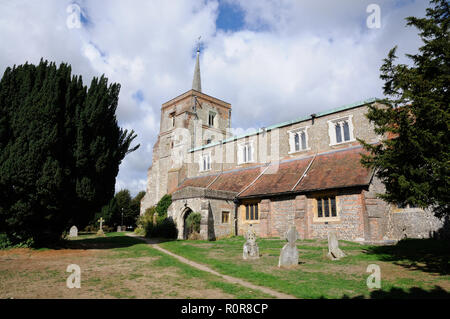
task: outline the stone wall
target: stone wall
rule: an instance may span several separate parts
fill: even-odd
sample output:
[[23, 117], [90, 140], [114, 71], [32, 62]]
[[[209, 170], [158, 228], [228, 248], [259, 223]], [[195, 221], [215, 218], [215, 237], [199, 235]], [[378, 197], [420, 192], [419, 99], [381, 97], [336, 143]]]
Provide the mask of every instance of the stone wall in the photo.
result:
[[[188, 187], [173, 194], [173, 201], [168, 210], [168, 216], [173, 218], [177, 226], [179, 239], [183, 239], [184, 221], [185, 215], [188, 210], [202, 215], [200, 230], [200, 235], [203, 240], [212, 240], [230, 236], [235, 234], [235, 221], [234, 216], [235, 206], [233, 199], [236, 193], [208, 190], [202, 188]], [[222, 223], [222, 212], [228, 212], [230, 217], [228, 223]]]
[[352, 193], [348, 194], [341, 194], [336, 196], [337, 216], [336, 220], [328, 221], [322, 221], [314, 220], [314, 216], [316, 213], [316, 202], [314, 198], [308, 198], [308, 228], [309, 229], [308, 238], [316, 238], [327, 239], [329, 230], [333, 229], [337, 232], [339, 239], [353, 241], [364, 241], [364, 218], [363, 199], [360, 193]]

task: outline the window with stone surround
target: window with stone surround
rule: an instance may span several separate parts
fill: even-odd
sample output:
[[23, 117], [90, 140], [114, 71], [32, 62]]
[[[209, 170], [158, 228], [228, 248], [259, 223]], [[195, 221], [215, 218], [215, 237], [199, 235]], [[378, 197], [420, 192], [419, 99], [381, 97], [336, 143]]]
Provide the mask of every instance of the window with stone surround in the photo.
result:
[[352, 119], [353, 115], [348, 116], [328, 121], [329, 128], [330, 146], [333, 145], [344, 144], [342, 143], [352, 142], [356, 140], [354, 136]]
[[289, 143], [290, 149], [289, 154], [294, 153], [310, 149], [308, 143], [308, 127], [301, 127], [303, 128], [299, 128], [289, 131], [288, 130], [289, 139]]
[[259, 220], [259, 204], [257, 203], [249, 203], [243, 205], [244, 215], [244, 220], [247, 221], [255, 221]]
[[212, 112], [209, 112], [208, 123], [208, 124], [210, 127], [214, 127], [215, 125], [214, 126], [215, 122], [215, 119], [216, 113]]
[[228, 224], [230, 219], [229, 216], [230, 218], [230, 212], [226, 211], [222, 211], [222, 223], [224, 224]]
[[315, 197], [315, 207], [314, 220], [319, 221], [328, 221], [339, 220], [338, 203], [336, 196], [332, 195], [323, 195]]
[[206, 153], [201, 156], [200, 167], [200, 171], [207, 171], [211, 169], [211, 155], [210, 153]]
[[254, 162], [254, 153], [253, 144], [254, 143], [250, 142], [249, 143], [245, 143], [238, 146], [238, 155], [237, 153], [238, 159], [238, 164], [241, 164]]
[[175, 124], [176, 112], [172, 112], [172, 114], [171, 112], [169, 116], [172, 120], [172, 127], [175, 127]]

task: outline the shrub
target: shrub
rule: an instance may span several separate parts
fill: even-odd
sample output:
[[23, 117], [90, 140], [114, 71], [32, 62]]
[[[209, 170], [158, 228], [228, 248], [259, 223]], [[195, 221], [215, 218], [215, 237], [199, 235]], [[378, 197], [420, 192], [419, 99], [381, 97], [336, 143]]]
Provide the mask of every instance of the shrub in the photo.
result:
[[153, 223], [147, 223], [145, 230], [145, 236], [147, 237], [154, 238], [158, 237], [161, 238], [176, 239], [178, 234], [178, 231], [174, 222], [172, 218], [169, 217], [162, 220], [159, 220], [156, 225], [153, 225]]
[[142, 230], [144, 231], [144, 235], [145, 233], [145, 228], [146, 230], [148, 224], [152, 224], [153, 222], [153, 217], [156, 212], [156, 207], [154, 206], [151, 207], [146, 209], [143, 215], [139, 216], [137, 222], [137, 228], [135, 229], [139, 229], [138, 232]]
[[24, 241], [15, 243], [11, 242], [7, 235], [8, 234], [0, 233], [0, 249], [15, 248], [28, 248], [33, 246], [34, 241], [30, 238]]
[[185, 221], [188, 232], [188, 234], [197, 233], [201, 232], [200, 231], [200, 227], [201, 215], [200, 213], [191, 213], [186, 219], [186, 221]]
[[97, 227], [93, 225], [89, 225], [85, 227], [83, 231], [83, 232], [90, 233], [96, 233], [98, 231], [98, 227]]
[[145, 236], [145, 229], [141, 226], [143, 225], [139, 225], [135, 228], [134, 232], [136, 235]]
[[163, 196], [157, 204], [156, 207], [156, 211], [158, 214], [158, 218], [165, 219], [167, 216], [167, 211], [172, 202], [172, 196], [167, 194]]

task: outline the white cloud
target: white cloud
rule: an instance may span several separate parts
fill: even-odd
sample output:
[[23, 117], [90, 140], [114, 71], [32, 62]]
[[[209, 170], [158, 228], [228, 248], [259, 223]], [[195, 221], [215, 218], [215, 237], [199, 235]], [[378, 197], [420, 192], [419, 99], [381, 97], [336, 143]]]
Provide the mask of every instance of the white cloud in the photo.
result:
[[175, 1], [77, 1], [88, 21], [80, 29], [67, 27], [67, 7], [72, 1], [50, 0], [37, 1], [27, 0], [0, 0], [0, 38], [3, 46], [0, 52], [0, 73], [8, 66], [27, 62], [38, 63], [41, 57], [58, 62], [70, 62], [74, 74], [82, 74], [87, 85], [93, 76], [105, 74], [111, 82], [118, 82], [122, 85], [117, 113], [120, 126], [135, 130], [140, 149], [126, 157], [120, 167], [116, 190], [128, 187], [133, 194], [145, 189], [146, 171], [151, 162], [152, 148], [159, 131], [160, 108], [162, 103], [190, 89], [194, 64], [193, 54], [197, 37], [201, 35], [205, 45], [201, 56], [202, 86], [204, 92], [231, 103], [233, 107], [233, 125], [244, 128], [264, 126], [375, 96], [380, 97], [382, 93], [379, 68], [389, 49], [398, 44], [400, 54], [415, 51], [420, 43], [414, 29], [405, 27], [405, 16], [424, 14], [427, 3], [423, 1], [377, 1], [381, 7], [381, 29], [368, 29], [365, 24], [367, 16], [366, 7], [371, 1], [351, 1], [226, 0], [243, 9], [245, 16], [244, 29], [237, 32], [223, 32], [215, 27], [219, 6], [216, 1], [185, 0]]

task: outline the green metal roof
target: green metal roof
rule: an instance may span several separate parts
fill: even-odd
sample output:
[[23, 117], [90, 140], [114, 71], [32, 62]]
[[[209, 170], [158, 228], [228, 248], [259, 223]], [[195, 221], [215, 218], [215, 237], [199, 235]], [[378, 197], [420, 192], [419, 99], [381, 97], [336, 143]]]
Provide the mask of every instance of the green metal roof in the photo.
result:
[[[309, 120], [312, 118], [311, 115], [301, 117], [291, 120], [272, 125], [265, 128], [260, 128], [253, 132], [248, 133], [235, 136], [216, 142], [215, 142], [198, 147], [189, 150], [188, 152], [193, 152], [216, 146], [217, 145], [224, 144], [232, 141], [251, 136], [256, 135], [265, 131], [269, 131], [275, 129]], [[344, 105], [333, 109], [318, 113], [316, 113], [315, 118], [324, 116], [338, 112], [346, 110], [360, 106], [375, 102], [380, 99], [374, 98], [370, 98], [365, 100], [349, 104]]]

